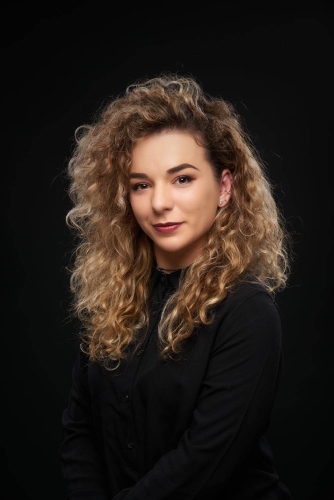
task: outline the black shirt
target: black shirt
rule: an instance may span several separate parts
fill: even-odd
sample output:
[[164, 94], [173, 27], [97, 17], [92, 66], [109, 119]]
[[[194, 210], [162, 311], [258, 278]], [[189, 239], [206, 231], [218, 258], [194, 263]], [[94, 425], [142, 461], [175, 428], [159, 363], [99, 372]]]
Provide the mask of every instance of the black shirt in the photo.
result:
[[142, 344], [114, 371], [104, 369], [97, 363], [91, 363], [80, 350], [73, 371], [73, 381], [68, 405], [63, 414], [64, 439], [59, 450], [69, 500], [164, 500], [193, 499], [197, 500], [292, 499], [290, 493], [280, 481], [274, 468], [272, 453], [264, 435], [268, 427], [277, 390], [282, 373], [282, 323], [276, 303], [260, 284], [243, 283], [237, 286], [215, 310], [215, 318], [212, 324], [198, 328], [187, 341], [181, 356], [178, 360], [160, 360], [157, 339], [157, 330], [162, 308], [169, 295], [178, 287], [180, 271], [167, 275], [154, 270], [152, 280], [152, 291], [149, 329]]

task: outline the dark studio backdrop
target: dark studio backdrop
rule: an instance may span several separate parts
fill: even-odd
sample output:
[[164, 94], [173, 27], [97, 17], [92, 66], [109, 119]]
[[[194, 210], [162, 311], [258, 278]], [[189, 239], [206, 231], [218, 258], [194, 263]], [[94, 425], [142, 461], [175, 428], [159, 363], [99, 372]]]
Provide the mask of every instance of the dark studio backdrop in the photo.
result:
[[3, 8], [1, 61], [2, 71], [2, 138], [3, 248], [5, 252], [3, 263], [2, 379], [3, 397], [2, 455], [5, 459], [3, 486], [6, 499], [62, 500], [65, 494], [60, 469], [58, 450], [62, 435], [61, 414], [67, 402], [74, 351], [75, 323], [68, 318], [69, 296], [69, 278], [65, 271], [72, 248], [72, 238], [65, 224], [65, 214], [71, 206], [66, 193], [67, 183], [63, 173], [72, 150], [74, 131], [79, 125], [89, 122], [100, 106], [123, 91], [133, 80], [167, 71], [195, 76], [207, 92], [223, 97], [235, 104], [264, 160], [275, 186], [275, 195], [282, 208], [294, 240], [295, 259], [289, 286], [278, 299], [285, 321], [284, 341], [285, 371], [268, 436], [274, 453], [278, 472], [297, 500], [325, 499], [332, 493], [332, 455], [333, 341], [331, 292], [333, 215], [332, 132], [333, 97], [333, 16], [319, 1], [316, 7], [273, 11], [247, 10], [237, 2], [233, 8], [200, 6], [198, 10], [163, 4], [155, 9], [146, 7], [133, 13], [130, 5], [117, 9], [111, 5], [85, 2], [77, 5], [46, 4], [42, 7], [13, 3]]

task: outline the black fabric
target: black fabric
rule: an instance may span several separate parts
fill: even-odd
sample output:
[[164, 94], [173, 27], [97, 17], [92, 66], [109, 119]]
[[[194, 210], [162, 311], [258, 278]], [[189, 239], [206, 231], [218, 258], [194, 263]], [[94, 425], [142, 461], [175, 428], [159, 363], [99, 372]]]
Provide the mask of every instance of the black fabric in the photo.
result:
[[283, 368], [282, 351], [282, 326], [280, 314], [272, 297], [258, 284], [245, 283], [238, 285], [216, 309], [214, 323], [198, 328], [188, 340], [180, 358], [176, 360], [161, 360], [158, 353], [157, 328], [162, 308], [167, 298], [178, 286], [180, 271], [167, 275], [155, 270], [153, 274], [150, 325], [144, 340], [115, 371], [107, 370], [96, 363], [91, 363], [80, 350], [73, 371], [73, 381], [68, 405], [63, 414], [64, 439], [60, 447], [61, 464], [70, 500], [142, 500], [185, 499], [206, 500], [225, 499], [284, 500], [292, 498], [287, 488], [281, 483], [273, 465], [273, 457], [265, 437]]

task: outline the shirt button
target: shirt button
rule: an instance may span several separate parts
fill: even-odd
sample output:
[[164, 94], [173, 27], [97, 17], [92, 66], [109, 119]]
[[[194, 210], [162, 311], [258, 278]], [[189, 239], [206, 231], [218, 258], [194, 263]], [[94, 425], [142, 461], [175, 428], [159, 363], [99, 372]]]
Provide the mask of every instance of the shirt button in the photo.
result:
[[129, 442], [127, 446], [128, 446], [129, 449], [132, 449], [134, 447], [134, 443], [133, 442]]
[[165, 283], [166, 282], [166, 278], [164, 277], [162, 277], [162, 282]]
[[153, 311], [152, 315], [154, 316], [158, 313], [156, 311]]
[[124, 397], [124, 401], [126, 402], [129, 401], [129, 396], [127, 393]]

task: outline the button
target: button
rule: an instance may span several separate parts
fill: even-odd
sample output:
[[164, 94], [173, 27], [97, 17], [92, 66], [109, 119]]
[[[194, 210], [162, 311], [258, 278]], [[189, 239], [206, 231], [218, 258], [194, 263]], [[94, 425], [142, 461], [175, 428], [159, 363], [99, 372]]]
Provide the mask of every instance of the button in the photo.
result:
[[129, 396], [127, 393], [124, 397], [124, 401], [126, 402], [129, 401]]
[[153, 311], [152, 315], [155, 316], [156, 316], [157, 312], [158, 311]]
[[162, 282], [165, 283], [166, 282], [166, 278], [164, 277], [162, 277]]
[[127, 446], [128, 446], [129, 449], [132, 449], [134, 447], [134, 443], [133, 442], [129, 442]]

